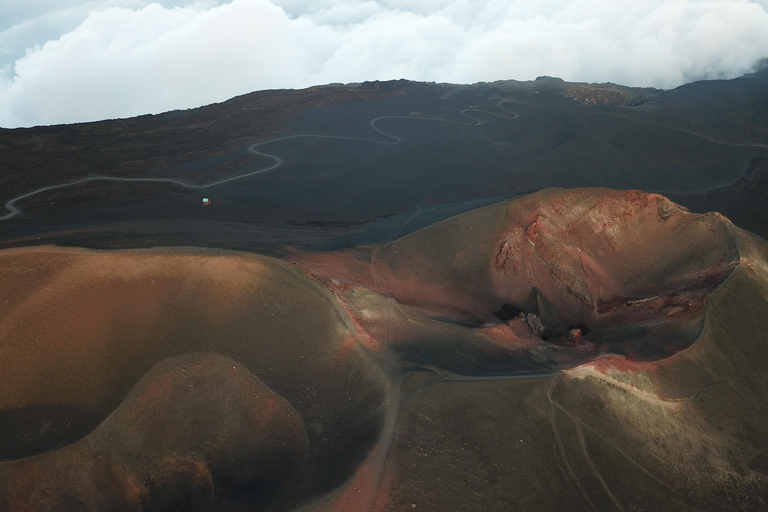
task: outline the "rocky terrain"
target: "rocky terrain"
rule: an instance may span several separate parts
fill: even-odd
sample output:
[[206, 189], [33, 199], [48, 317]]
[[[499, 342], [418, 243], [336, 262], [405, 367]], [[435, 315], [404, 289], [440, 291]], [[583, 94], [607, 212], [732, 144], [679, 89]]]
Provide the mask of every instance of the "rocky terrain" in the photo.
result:
[[[452, 217], [389, 244], [333, 252], [293, 254], [294, 265], [266, 257], [199, 249], [102, 252], [49, 247], [9, 249], [0, 253], [3, 283], [2, 360], [14, 362], [2, 372], [3, 455], [8, 461], [0, 465], [0, 504], [6, 510], [145, 510], [290, 509], [307, 502], [311, 510], [389, 510], [417, 501], [427, 510], [470, 509], [469, 496], [433, 496], [429, 491], [447, 475], [437, 470], [411, 479], [414, 430], [412, 408], [441, 405], [455, 415], [442, 426], [432, 426], [433, 445], [422, 447], [431, 465], [478, 464], [440, 447], [455, 435], [489, 443], [481, 432], [503, 444], [541, 443], [541, 432], [514, 434], [486, 410], [487, 423], [457, 411], [455, 394], [434, 395], [433, 390], [450, 383], [478, 389], [480, 404], [495, 397], [482, 387], [491, 381], [499, 391], [546, 384], [546, 392], [525, 390], [527, 430], [549, 406], [548, 444], [534, 458], [516, 455], [507, 462], [530, 476], [548, 474], [559, 466], [575, 488], [563, 487], [554, 497], [541, 488], [528, 498], [543, 510], [564, 499], [578, 510], [592, 502], [647, 508], [669, 499], [684, 507], [716, 508], [723, 502], [744, 510], [764, 505], [768, 483], [759, 461], [765, 446], [759, 412], [765, 406], [763, 357], [738, 358], [761, 351], [767, 283], [766, 242], [739, 229], [718, 214], [692, 214], [659, 195], [601, 189], [549, 190]], [[508, 476], [477, 483], [492, 486], [470, 502], [493, 508], [516, 498], [514, 488], [497, 489]], [[634, 483], [605, 480], [618, 471], [640, 471], [635, 479], [652, 478], [654, 491], [638, 494]], [[744, 293], [750, 294], [743, 308], [727, 309]], [[732, 397], [735, 384], [748, 386], [749, 393]], [[733, 415], [744, 421], [731, 433]], [[696, 426], [683, 435], [682, 423]]]
[[401, 81], [262, 92], [189, 111], [78, 125], [0, 131], [1, 200], [5, 208], [0, 224], [0, 510], [27, 511], [451, 510], [759, 510], [768, 507], [767, 404], [768, 245], [767, 241], [768, 73], [763, 71], [734, 80], [701, 82], [666, 91], [601, 84], [570, 84], [554, 78], [464, 86]]

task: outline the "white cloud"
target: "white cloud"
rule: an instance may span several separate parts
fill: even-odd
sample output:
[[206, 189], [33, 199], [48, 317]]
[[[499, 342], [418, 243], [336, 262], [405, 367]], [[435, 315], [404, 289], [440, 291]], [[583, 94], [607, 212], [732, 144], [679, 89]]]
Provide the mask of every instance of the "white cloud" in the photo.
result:
[[[304, 87], [315, 84], [401, 78], [464, 83], [512, 78], [529, 79], [545, 74], [575, 81], [607, 81], [640, 86], [672, 87], [697, 78], [739, 76], [768, 54], [768, 0], [651, 0], [644, 2], [593, 0], [512, 1], [502, 0], [235, 0], [228, 4], [217, 0], [167, 0], [153, 5], [141, 0], [74, 1], [48, 0], [49, 12], [36, 11], [0, 32], [0, 78], [0, 126], [12, 126], [82, 121], [134, 115], [202, 105], [259, 89]], [[12, 19], [23, 17], [23, 5], [15, 0], [5, 8]]]

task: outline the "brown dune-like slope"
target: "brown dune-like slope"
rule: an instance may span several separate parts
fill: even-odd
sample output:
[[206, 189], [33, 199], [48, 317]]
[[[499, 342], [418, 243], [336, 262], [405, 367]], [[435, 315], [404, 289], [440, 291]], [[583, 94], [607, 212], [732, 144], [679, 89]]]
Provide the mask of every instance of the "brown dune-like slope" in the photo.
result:
[[[155, 403], [163, 393], [162, 388], [133, 395], [135, 385], [154, 365], [168, 357], [196, 351], [213, 352], [231, 357], [258, 383], [248, 385], [271, 390], [290, 402], [300, 415], [310, 444], [306, 464], [317, 472], [304, 472], [289, 495], [297, 497], [339, 485], [377, 438], [381, 426], [383, 398], [386, 384], [378, 370], [354, 347], [345, 316], [325, 288], [285, 262], [255, 256], [193, 251], [106, 253], [46, 247], [30, 250], [9, 250], [2, 253], [0, 340], [0, 424], [3, 431], [0, 446], [3, 459], [14, 459], [60, 446], [86, 435], [130, 395], [133, 399], [127, 418], [145, 402]], [[172, 433], [200, 427], [196, 422], [182, 424], [171, 411], [165, 421]], [[19, 496], [16, 484], [0, 493], [0, 510], [15, 510], [1, 500]], [[212, 407], [208, 413], [192, 402], [190, 415], [222, 415], [228, 410]], [[66, 459], [93, 452], [69, 450], [60, 455]], [[136, 436], [151, 436], [136, 424]], [[193, 447], [202, 457], [209, 452], [197, 446]], [[321, 469], [327, 465], [336, 468], [332, 473]], [[19, 482], [2, 477], [0, 482]], [[55, 498], [52, 510], [59, 510]]]
[[249, 492], [268, 497], [273, 493], [271, 486], [282, 484], [304, 459], [309, 443], [301, 416], [287, 401], [277, 395], [240, 364], [223, 356], [206, 353], [195, 353], [167, 358], [154, 366], [134, 388], [118, 409], [84, 439], [63, 449], [20, 461], [9, 471], [0, 471], [5, 480], [3, 500], [7, 511], [60, 510], [77, 504], [91, 510], [191, 510], [205, 503], [215, 488], [249, 486]]
[[[717, 214], [692, 215], [659, 195], [603, 189], [555, 189], [456, 216], [386, 245], [292, 256], [297, 265], [256, 255], [191, 249], [103, 252], [48, 247], [0, 251], [0, 453], [0, 510], [223, 510], [290, 509], [305, 503], [312, 510], [388, 510], [415, 506], [432, 510], [494, 509], [517, 501], [524, 492], [533, 510], [603, 508], [650, 507], [672, 497], [687, 506], [710, 508], [725, 492], [739, 506], [759, 503], [753, 494], [766, 492], [760, 414], [749, 412], [743, 424], [731, 419], [766, 400], [759, 379], [767, 366], [759, 348], [768, 281], [765, 248]], [[495, 448], [479, 460], [462, 455], [480, 437]], [[603, 473], [628, 474], [641, 485], [662, 481], [641, 499], [632, 483]], [[496, 476], [462, 485], [458, 476], [492, 468]], [[465, 416], [463, 404], [485, 405], [482, 424]], [[532, 452], [508, 439], [511, 424], [531, 442]], [[529, 485], [508, 471], [510, 467], [547, 485]], [[721, 385], [743, 379], [749, 389], [736, 392]], [[714, 403], [701, 397], [717, 391]], [[747, 318], [737, 307], [745, 299]]]

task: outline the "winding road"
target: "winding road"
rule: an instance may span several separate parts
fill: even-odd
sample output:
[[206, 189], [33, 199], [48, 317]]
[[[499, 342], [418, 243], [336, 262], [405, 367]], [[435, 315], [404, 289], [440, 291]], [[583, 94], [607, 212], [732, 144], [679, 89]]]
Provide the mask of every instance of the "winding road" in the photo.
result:
[[[370, 127], [384, 138], [384, 140], [362, 137], [354, 137], [314, 134], [300, 134], [277, 138], [255, 143], [248, 147], [249, 152], [272, 160], [272, 164], [266, 167], [202, 184], [198, 184], [175, 178], [133, 178], [102, 175], [93, 175], [70, 182], [45, 186], [8, 200], [4, 206], [8, 213], [0, 217], [0, 221], [6, 221], [18, 216], [21, 212], [18, 202], [45, 192], [71, 187], [90, 182], [116, 182], [169, 183], [193, 190], [203, 190], [275, 170], [284, 164], [283, 160], [276, 154], [259, 150], [260, 148], [276, 142], [307, 138], [354, 141], [387, 145], [401, 144], [403, 139], [376, 126], [377, 122], [384, 120], [412, 120], [441, 122], [465, 126], [480, 126], [484, 122], [470, 113], [481, 113], [505, 119], [517, 119], [518, 114], [503, 106], [504, 103], [525, 103], [514, 100], [506, 100], [498, 102], [497, 107], [504, 111], [507, 115], [476, 108], [461, 109], [460, 114], [470, 119], [471, 123], [437, 117], [410, 115], [376, 117], [369, 122]], [[685, 133], [716, 144], [737, 147], [747, 147], [768, 149], [768, 145], [757, 143], [739, 143], [720, 140], [685, 129], [645, 120], [632, 118], [618, 114], [599, 112], [594, 114], [614, 116], [645, 124], [650, 124]], [[744, 177], [745, 170], [726, 186], [730, 186]], [[568, 110], [555, 107], [536, 106], [552, 110]], [[695, 192], [706, 192], [710, 189], [693, 191]]]
[[356, 141], [389, 145], [396, 145], [403, 142], [402, 138], [387, 132], [377, 127], [376, 123], [381, 120], [392, 119], [423, 120], [441, 122], [466, 126], [481, 126], [482, 121], [468, 112], [476, 112], [483, 113], [506, 119], [516, 119], [518, 115], [502, 106], [503, 101], [496, 104], [499, 108], [512, 115], [505, 115], [485, 110], [473, 108], [464, 109], [459, 112], [474, 122], [467, 122], [455, 121], [439, 117], [403, 116], [383, 116], [372, 119], [369, 124], [372, 129], [390, 140], [381, 140], [369, 138], [311, 134], [301, 134], [272, 139], [253, 144], [247, 148], [250, 153], [272, 159], [273, 163], [267, 167], [223, 179], [213, 181], [203, 184], [197, 184], [174, 178], [139, 178], [117, 177], [102, 175], [93, 175], [70, 182], [42, 187], [9, 200], [5, 204], [6, 214], [0, 217], [0, 221], [9, 220], [19, 215], [21, 211], [15, 203], [45, 192], [71, 187], [90, 182], [130, 182], [153, 183], [168, 183], [178, 185], [191, 190], [198, 190], [207, 189], [256, 175], [272, 171], [283, 164], [283, 160], [277, 155], [261, 151], [258, 148], [272, 143], [301, 138], [313, 138]]

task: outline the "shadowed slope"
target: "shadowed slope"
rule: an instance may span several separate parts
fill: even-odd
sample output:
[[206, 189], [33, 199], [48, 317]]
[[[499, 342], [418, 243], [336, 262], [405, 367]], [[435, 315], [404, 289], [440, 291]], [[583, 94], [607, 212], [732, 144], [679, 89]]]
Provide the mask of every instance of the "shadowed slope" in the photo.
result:
[[268, 504], [283, 484], [304, 462], [309, 442], [301, 416], [288, 402], [274, 393], [245, 368], [229, 358], [212, 354], [196, 353], [166, 359], [153, 367], [132, 390], [129, 397], [85, 439], [68, 447], [0, 467], [0, 508], [15, 511], [62, 510], [81, 502], [87, 510], [131, 510], [135, 511], [194, 510], [206, 502], [215, 490], [230, 489], [256, 496], [258, 503]]

